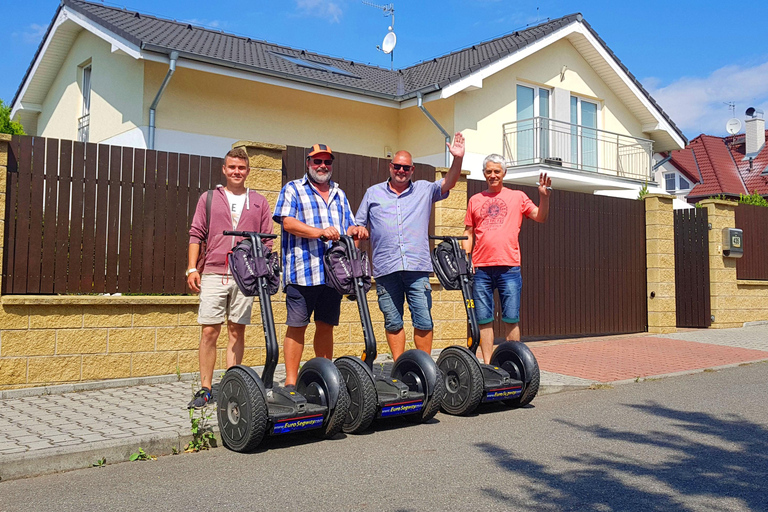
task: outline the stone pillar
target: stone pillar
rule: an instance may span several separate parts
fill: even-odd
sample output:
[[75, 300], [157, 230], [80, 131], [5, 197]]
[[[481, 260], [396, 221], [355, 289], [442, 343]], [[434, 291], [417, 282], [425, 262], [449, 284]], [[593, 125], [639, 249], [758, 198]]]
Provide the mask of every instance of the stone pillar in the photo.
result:
[[[453, 189], [451, 190], [448, 198], [442, 201], [435, 203], [435, 235], [442, 236], [462, 236], [464, 229], [464, 220], [466, 212], [468, 198], [467, 195], [467, 176], [471, 173], [468, 171], [461, 171], [461, 176]], [[436, 179], [444, 178], [448, 171], [448, 168], [438, 167], [436, 170]]]
[[648, 323], [648, 333], [670, 333], [676, 331], [675, 264], [674, 245], [674, 229], [673, 196], [657, 194], [649, 194], [645, 196], [646, 226], [647, 295]]
[[[283, 145], [255, 142], [242, 140], [233, 144], [232, 148], [242, 147], [248, 155], [249, 159], [250, 173], [246, 181], [246, 187], [257, 191], [266, 198], [273, 212], [282, 186], [282, 153], [287, 147]], [[276, 234], [280, 234], [279, 225], [275, 224], [273, 229]], [[274, 247], [280, 248], [280, 242], [277, 238]]]
[[[7, 168], [8, 162], [9, 146], [11, 139], [11, 134], [0, 133], [0, 268], [2, 268], [3, 262], [3, 249], [5, 245], [4, 234], [5, 215], [7, 179]], [[0, 276], [0, 290], [2, 285], [2, 276]]]
[[731, 201], [708, 199], [699, 203], [708, 210], [708, 221], [711, 226], [709, 233], [709, 252], [711, 313], [714, 318], [711, 328], [720, 328], [741, 327], [743, 324], [741, 307], [736, 298], [739, 293], [737, 283], [736, 259], [722, 256], [722, 228], [735, 228], [735, 210], [738, 204]]

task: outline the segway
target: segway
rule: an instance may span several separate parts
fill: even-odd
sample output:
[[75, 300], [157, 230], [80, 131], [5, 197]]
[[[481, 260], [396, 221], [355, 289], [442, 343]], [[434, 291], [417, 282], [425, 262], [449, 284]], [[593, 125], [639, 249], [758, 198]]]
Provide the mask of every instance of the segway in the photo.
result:
[[228, 262], [239, 288], [247, 296], [258, 295], [266, 344], [266, 362], [261, 377], [250, 366], [238, 365], [227, 369], [220, 384], [217, 415], [220, 432], [225, 446], [239, 453], [254, 450], [266, 435], [279, 435], [315, 429], [320, 438], [331, 438], [341, 431], [349, 406], [349, 396], [340, 373], [330, 360], [318, 357], [311, 359], [303, 365], [299, 373], [295, 391], [290, 391], [274, 384], [273, 378], [279, 353], [270, 294], [275, 294], [279, 285], [277, 255], [266, 252], [261, 240], [277, 237], [275, 235], [241, 231], [225, 231], [224, 235], [247, 237], [228, 254]]
[[327, 283], [356, 301], [362, 326], [365, 348], [361, 357], [342, 356], [334, 361], [341, 373], [350, 396], [351, 404], [344, 420], [343, 431], [347, 433], [358, 433], [367, 429], [374, 419], [401, 416], [412, 422], [422, 423], [432, 419], [439, 410], [444, 392], [444, 378], [431, 356], [423, 351], [415, 349], [405, 351], [395, 362], [390, 373], [386, 375], [383, 365], [378, 375], [373, 374], [374, 362], [377, 356], [377, 347], [366, 295], [366, 284], [361, 270], [359, 252], [350, 236], [342, 235], [339, 242], [326, 251], [326, 275], [337, 270], [344, 283], [340, 283], [338, 279], [326, 279]]
[[433, 267], [443, 287], [450, 290], [462, 290], [470, 334], [466, 346], [451, 346], [441, 352], [437, 364], [444, 375], [446, 392], [442, 405], [443, 412], [456, 415], [470, 414], [482, 403], [500, 401], [512, 407], [521, 407], [530, 403], [538, 392], [540, 380], [540, 371], [536, 358], [527, 346], [520, 342], [505, 342], [498, 345], [492, 356], [490, 365], [479, 362], [475, 354], [480, 341], [480, 331], [475, 312], [473, 296], [473, 278], [471, 261], [458, 242], [468, 237], [429, 236], [433, 239], [443, 241], [432, 251]]

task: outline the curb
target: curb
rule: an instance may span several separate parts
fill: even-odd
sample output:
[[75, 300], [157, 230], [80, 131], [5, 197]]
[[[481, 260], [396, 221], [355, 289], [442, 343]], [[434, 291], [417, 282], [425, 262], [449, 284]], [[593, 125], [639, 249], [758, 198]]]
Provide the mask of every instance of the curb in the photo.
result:
[[[141, 448], [149, 455], [172, 455], [174, 447], [178, 454], [183, 454], [183, 449], [193, 438], [192, 433], [167, 432], [145, 436], [87, 443], [87, 448], [71, 447], [61, 447], [39, 450], [31, 453], [0, 455], [0, 482], [79, 469], [94, 468], [92, 464], [105, 457], [107, 465], [130, 461], [130, 456]], [[212, 429], [218, 440], [219, 429], [215, 424]], [[218, 448], [218, 443], [212, 447]]]

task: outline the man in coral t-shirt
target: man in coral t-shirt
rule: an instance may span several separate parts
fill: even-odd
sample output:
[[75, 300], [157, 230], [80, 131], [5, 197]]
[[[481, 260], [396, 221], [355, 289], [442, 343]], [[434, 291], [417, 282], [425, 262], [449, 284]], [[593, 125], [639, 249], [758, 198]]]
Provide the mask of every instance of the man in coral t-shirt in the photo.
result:
[[472, 254], [472, 260], [475, 271], [473, 296], [477, 318], [480, 325], [480, 347], [484, 363], [489, 364], [494, 348], [493, 318], [494, 314], [494, 290], [498, 289], [502, 307], [502, 318], [505, 328], [505, 340], [520, 341], [519, 317], [522, 280], [520, 270], [521, 259], [518, 237], [524, 215], [542, 224], [548, 218], [551, 181], [544, 172], [540, 174], [538, 191], [540, 198], [538, 207], [521, 191], [503, 187], [503, 179], [506, 173], [504, 158], [497, 154], [491, 154], [483, 161], [483, 172], [489, 189], [470, 197], [466, 214], [464, 236], [469, 237], [464, 243], [464, 250]]

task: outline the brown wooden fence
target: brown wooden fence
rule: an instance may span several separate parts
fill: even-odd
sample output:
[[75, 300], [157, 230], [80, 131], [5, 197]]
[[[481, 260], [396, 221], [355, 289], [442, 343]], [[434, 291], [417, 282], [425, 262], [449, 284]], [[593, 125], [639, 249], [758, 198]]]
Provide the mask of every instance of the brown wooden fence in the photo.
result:
[[189, 226], [199, 194], [220, 182], [222, 160], [217, 158], [26, 136], [14, 136], [10, 145], [8, 172], [2, 294], [123, 293], [153, 293], [178, 294], [186, 292], [183, 272], [186, 267]]
[[[341, 153], [334, 151], [333, 179], [346, 194], [353, 212], [357, 212], [367, 189], [373, 185], [387, 180], [390, 176], [389, 167], [390, 159], [363, 156], [359, 155]], [[283, 183], [303, 177], [306, 171], [306, 156], [310, 149], [300, 147], [288, 146], [283, 153]], [[435, 168], [425, 164], [415, 164], [413, 180], [435, 180]], [[434, 207], [429, 229], [430, 234], [434, 234]], [[370, 247], [367, 241], [360, 244], [361, 248], [370, 253]]]
[[736, 261], [737, 279], [754, 280], [768, 280], [768, 208], [757, 206], [741, 204], [735, 210], [735, 227], [743, 230], [743, 244], [744, 256]]
[[[549, 218], [544, 225], [525, 219], [520, 233], [523, 285], [521, 304], [521, 334], [525, 336], [555, 336], [642, 332], [647, 330], [645, 222], [644, 203], [639, 201], [606, 197], [556, 190], [552, 194]], [[488, 188], [485, 181], [469, 180], [469, 197]], [[509, 186], [523, 191], [538, 205], [538, 191], [535, 187]], [[502, 336], [498, 299], [494, 327], [496, 336]]]
[[709, 235], [707, 210], [703, 208], [693, 208], [674, 211], [675, 273], [676, 318], [678, 327], [709, 327], [711, 323], [711, 314], [708, 239]]

